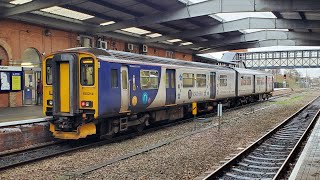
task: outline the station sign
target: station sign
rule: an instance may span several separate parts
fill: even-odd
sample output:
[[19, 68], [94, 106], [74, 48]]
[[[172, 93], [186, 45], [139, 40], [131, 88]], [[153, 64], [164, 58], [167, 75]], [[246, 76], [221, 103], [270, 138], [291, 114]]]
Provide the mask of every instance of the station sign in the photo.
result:
[[21, 91], [22, 89], [22, 84], [23, 76], [22, 67], [8, 66], [0, 66], [0, 92], [17, 91]]

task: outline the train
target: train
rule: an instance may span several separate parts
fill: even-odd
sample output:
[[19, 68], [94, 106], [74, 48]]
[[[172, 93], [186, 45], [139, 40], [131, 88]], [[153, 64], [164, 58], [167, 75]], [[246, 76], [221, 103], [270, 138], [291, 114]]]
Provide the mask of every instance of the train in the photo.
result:
[[97, 48], [73, 48], [48, 55], [43, 62], [43, 111], [45, 115], [49, 116], [50, 130], [55, 138], [74, 140], [94, 135], [100, 138], [109, 138], [129, 130], [143, 131], [144, 127], [166, 121], [174, 121], [192, 115], [192, 103], [197, 103], [197, 113], [214, 112], [219, 103], [226, 107], [232, 107], [251, 102], [267, 99], [272, 96], [273, 86], [273, 77], [270, 73], [242, 68], [219, 66], [210, 64], [137, 54]]

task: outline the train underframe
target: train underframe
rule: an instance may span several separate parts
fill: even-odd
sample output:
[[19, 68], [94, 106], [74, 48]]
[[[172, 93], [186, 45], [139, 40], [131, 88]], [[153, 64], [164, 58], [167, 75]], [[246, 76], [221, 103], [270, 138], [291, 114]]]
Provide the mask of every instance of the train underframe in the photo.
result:
[[[50, 130], [56, 138], [65, 139], [75, 139], [84, 138], [90, 135], [95, 135], [102, 139], [106, 139], [111, 138], [117, 134], [132, 130], [141, 132], [147, 126], [161, 122], [168, 121], [173, 121], [189, 117], [193, 117], [191, 104], [184, 104], [180, 106], [173, 106], [146, 112], [143, 112], [135, 114], [124, 114], [120, 116], [95, 119], [94, 120], [93, 115], [88, 114], [84, 117], [80, 115], [72, 117], [60, 117], [50, 120]], [[221, 103], [225, 109], [239, 106], [258, 101], [266, 100], [271, 97], [271, 93], [265, 93], [263, 94], [258, 94], [254, 95], [237, 97], [233, 98], [219, 99], [212, 101], [199, 102], [197, 105], [198, 112], [199, 114], [204, 113], [216, 112], [218, 103]]]
[[[125, 132], [129, 130], [143, 131], [144, 128], [150, 125], [165, 121], [173, 121], [189, 117], [193, 117], [192, 112], [192, 104], [185, 104], [180, 106], [167, 107], [164, 109], [160, 109], [152, 111], [137, 113], [139, 114], [128, 115], [124, 115], [119, 117], [107, 118], [102, 118], [98, 120], [97, 124], [98, 130], [97, 134], [103, 139], [110, 138], [119, 133]], [[203, 113], [216, 112], [218, 103], [221, 103], [224, 108], [230, 108], [268, 99], [271, 97], [271, 93], [260, 94], [224, 99], [212, 101], [201, 102], [197, 104], [198, 112], [199, 114]]]

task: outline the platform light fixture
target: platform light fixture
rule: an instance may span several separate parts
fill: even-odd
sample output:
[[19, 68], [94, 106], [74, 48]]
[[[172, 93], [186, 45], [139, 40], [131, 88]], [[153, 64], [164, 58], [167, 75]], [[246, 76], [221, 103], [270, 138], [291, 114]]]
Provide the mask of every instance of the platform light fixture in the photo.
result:
[[88, 14], [82, 13], [75, 11], [64, 8], [57, 6], [52, 6], [54, 7], [44, 8], [46, 9], [41, 9], [41, 11], [46, 12], [53, 14], [62, 16], [79, 20], [84, 20], [89, 19], [95, 17]]
[[180, 39], [173, 39], [169, 40], [166, 41], [173, 43], [183, 41]]
[[146, 35], [147, 37], [154, 38], [162, 36], [162, 34], [158, 33], [154, 33]]
[[140, 34], [138, 35], [148, 34], [152, 32], [139, 28], [135, 27], [129, 27], [131, 28], [120, 29], [123, 31], [130, 32], [128, 33]]
[[109, 22], [100, 23], [101, 26], [105, 26], [110, 25], [116, 23], [113, 21], [107, 21]]
[[183, 43], [179, 44], [182, 46], [184, 46], [194, 44], [191, 42], [185, 42]]
[[21, 63], [21, 66], [31, 66], [33, 64], [29, 62], [24, 62], [26, 63]]
[[18, 5], [19, 5], [31, 2], [33, 0], [15, 0], [13, 1], [8, 2], [11, 4]]

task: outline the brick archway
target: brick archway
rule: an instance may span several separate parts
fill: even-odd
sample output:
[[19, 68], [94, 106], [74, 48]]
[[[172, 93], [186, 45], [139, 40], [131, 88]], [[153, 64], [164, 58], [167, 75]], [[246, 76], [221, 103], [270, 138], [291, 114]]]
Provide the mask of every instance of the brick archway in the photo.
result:
[[5, 66], [7, 66], [9, 61], [9, 58], [7, 53], [5, 49], [1, 46], [0, 47], [0, 65]]
[[2, 62], [1, 65], [6, 65], [6, 66], [10, 65], [10, 60], [12, 60], [12, 52], [10, 47], [8, 43], [1, 39], [0, 40], [0, 57], [2, 58]]

